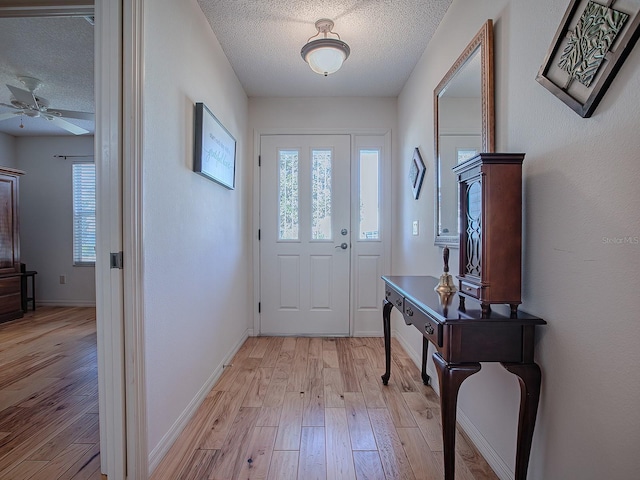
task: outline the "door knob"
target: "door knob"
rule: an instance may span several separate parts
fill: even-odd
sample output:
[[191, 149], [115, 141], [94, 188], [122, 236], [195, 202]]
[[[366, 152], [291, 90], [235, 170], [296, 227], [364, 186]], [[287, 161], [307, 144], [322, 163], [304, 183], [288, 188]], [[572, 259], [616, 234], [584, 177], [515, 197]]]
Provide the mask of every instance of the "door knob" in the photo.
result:
[[335, 246], [336, 250], [338, 248], [344, 249], [342, 250], [346, 250], [348, 248], [348, 244], [345, 242], [344, 242], [339, 245]]

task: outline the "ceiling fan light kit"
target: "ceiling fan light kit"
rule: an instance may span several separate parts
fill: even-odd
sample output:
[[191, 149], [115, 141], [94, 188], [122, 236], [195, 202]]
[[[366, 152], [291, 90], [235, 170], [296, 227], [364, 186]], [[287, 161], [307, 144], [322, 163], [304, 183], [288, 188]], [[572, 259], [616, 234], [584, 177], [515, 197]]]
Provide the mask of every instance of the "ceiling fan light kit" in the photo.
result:
[[[326, 76], [335, 72], [340, 69], [343, 63], [350, 56], [350, 48], [348, 44], [341, 40], [339, 35], [332, 31], [334, 24], [333, 20], [325, 19], [320, 19], [314, 23], [318, 33], [308, 39], [306, 44], [301, 48], [301, 55], [305, 62], [307, 62], [312, 70], [317, 73]], [[328, 38], [329, 33], [338, 37], [336, 38]], [[324, 37], [312, 40], [323, 33]]]
[[77, 135], [89, 133], [89, 131], [63, 119], [66, 118], [94, 121], [95, 116], [91, 113], [71, 111], [58, 109], [49, 110], [49, 101], [41, 97], [35, 96], [35, 90], [41, 86], [41, 81], [36, 78], [25, 76], [17, 77], [27, 90], [6, 84], [12, 95], [10, 104], [1, 103], [0, 105], [14, 110], [13, 112], [0, 114], [0, 121], [9, 119], [17, 115], [21, 116], [21, 123], [20, 128], [24, 128], [22, 122], [22, 117], [41, 118], [48, 120], [58, 127]]

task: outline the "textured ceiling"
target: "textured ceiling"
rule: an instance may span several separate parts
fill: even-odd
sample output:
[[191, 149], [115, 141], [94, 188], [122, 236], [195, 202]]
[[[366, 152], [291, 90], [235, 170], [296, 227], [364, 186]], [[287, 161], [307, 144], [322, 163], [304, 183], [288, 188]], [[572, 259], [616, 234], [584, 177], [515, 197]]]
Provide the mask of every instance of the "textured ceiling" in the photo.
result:
[[[328, 0], [320, 1], [298, 0], [197, 0], [200, 5], [247, 94], [251, 97], [262, 96], [397, 96], [401, 90], [449, 6], [452, 0]], [[351, 47], [351, 55], [337, 73], [326, 77], [313, 73], [300, 56], [300, 50], [308, 38], [316, 34], [315, 21], [327, 17], [335, 22], [334, 30]]]
[[[87, 112], [94, 113], [94, 83], [93, 26], [83, 17], [47, 17], [45, 18], [0, 18], [0, 103], [10, 103], [11, 93], [5, 85], [7, 84], [23, 89], [27, 88], [19, 81], [18, 76], [28, 76], [38, 78], [42, 83], [35, 93], [49, 101], [49, 108]], [[46, 119], [16, 116], [0, 122], [0, 131], [15, 136], [40, 135], [70, 135], [67, 131], [50, 124]], [[93, 122], [73, 119], [69, 121], [93, 133]], [[11, 112], [9, 108], [0, 106], [0, 114]], [[24, 128], [20, 128], [21, 118]]]
[[[296, 0], [197, 0], [248, 96], [316, 97], [321, 96], [397, 96], [401, 90], [450, 4], [451, 0], [329, 0], [322, 1]], [[50, 101], [50, 108], [94, 112], [93, 71], [93, 26], [82, 17], [57, 17], [0, 18], [0, 103], [10, 103], [11, 95], [5, 83], [24, 89], [17, 77], [24, 75], [38, 78], [43, 81], [36, 94]], [[316, 34], [315, 21], [321, 18], [331, 18], [335, 23], [334, 29], [351, 48], [351, 55], [339, 71], [327, 77], [313, 73], [300, 57], [300, 50], [308, 38]], [[24, 128], [20, 128], [20, 116], [0, 122], [0, 131], [14, 136], [35, 135], [69, 135], [41, 118], [22, 117]], [[76, 124], [93, 132], [93, 122], [71, 120]], [[12, 110], [0, 106], [0, 115]]]

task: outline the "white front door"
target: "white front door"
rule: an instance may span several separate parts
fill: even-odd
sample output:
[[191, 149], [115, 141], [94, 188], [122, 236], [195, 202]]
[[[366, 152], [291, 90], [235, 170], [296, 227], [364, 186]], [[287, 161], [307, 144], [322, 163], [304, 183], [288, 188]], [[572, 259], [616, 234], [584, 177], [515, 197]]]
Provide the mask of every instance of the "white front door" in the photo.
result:
[[260, 294], [261, 302], [260, 333], [280, 335], [349, 335], [351, 222], [350, 217], [350, 169], [351, 135], [261, 135], [260, 198]]

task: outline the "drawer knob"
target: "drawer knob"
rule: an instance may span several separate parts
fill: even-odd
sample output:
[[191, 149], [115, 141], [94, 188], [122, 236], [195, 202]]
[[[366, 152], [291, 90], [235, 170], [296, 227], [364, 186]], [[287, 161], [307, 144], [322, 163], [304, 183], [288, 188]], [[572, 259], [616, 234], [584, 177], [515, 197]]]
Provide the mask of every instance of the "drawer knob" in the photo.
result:
[[425, 332], [430, 335], [431, 335], [434, 333], [434, 329], [430, 322], [425, 325]]
[[474, 290], [470, 287], [466, 287], [464, 288], [468, 291], [471, 291]]
[[408, 308], [406, 311], [406, 312], [409, 317], [413, 316], [414, 313], [411, 308]]

